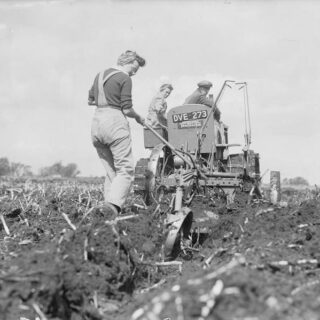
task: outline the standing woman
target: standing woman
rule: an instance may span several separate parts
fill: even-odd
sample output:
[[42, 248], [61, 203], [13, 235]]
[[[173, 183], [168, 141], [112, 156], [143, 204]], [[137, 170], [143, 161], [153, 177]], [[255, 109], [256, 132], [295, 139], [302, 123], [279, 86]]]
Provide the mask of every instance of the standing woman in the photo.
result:
[[144, 118], [135, 111], [132, 104], [132, 82], [131, 77], [137, 72], [139, 68], [145, 66], [145, 60], [135, 52], [131, 51], [127, 51], [118, 58], [116, 67], [109, 68], [99, 73], [96, 77], [92, 87], [89, 91], [88, 104], [97, 106], [92, 122], [91, 132], [92, 142], [106, 171], [106, 175], [104, 188], [105, 208], [115, 214], [120, 213], [122, 208], [129, 193], [134, 176], [134, 161], [132, 151], [132, 143], [129, 123], [127, 118], [134, 118], [139, 124], [144, 125]]
[[149, 106], [147, 120], [146, 120], [149, 125], [154, 128], [161, 128], [159, 127], [167, 128], [167, 119], [166, 114], [167, 106], [166, 99], [171, 93], [173, 89], [172, 85], [168, 83], [169, 84], [165, 84], [161, 85], [159, 92], [154, 96]]

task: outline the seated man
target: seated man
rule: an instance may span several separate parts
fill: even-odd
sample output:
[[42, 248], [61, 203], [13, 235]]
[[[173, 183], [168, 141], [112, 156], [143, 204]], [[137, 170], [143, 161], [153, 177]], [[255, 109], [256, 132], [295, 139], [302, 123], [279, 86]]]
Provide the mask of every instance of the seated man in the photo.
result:
[[[214, 103], [213, 99], [207, 98], [207, 95], [210, 90], [212, 86], [212, 82], [208, 81], [205, 80], [198, 83], [198, 87], [191, 95], [187, 97], [184, 103], [185, 104], [202, 104], [211, 107], [215, 104]], [[221, 113], [219, 109], [217, 107], [214, 113], [214, 116], [217, 121], [220, 121], [220, 117]]]

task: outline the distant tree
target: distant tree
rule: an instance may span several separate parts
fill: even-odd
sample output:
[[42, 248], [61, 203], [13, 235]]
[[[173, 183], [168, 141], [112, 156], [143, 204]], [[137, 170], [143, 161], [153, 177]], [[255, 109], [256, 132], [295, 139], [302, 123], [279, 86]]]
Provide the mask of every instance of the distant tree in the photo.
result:
[[292, 179], [290, 180], [292, 181], [290, 181], [292, 185], [304, 185], [308, 186], [309, 184], [309, 183], [305, 178], [301, 177], [296, 177]]
[[33, 175], [30, 166], [20, 163], [11, 162], [5, 157], [1, 158], [0, 159], [0, 176], [12, 176], [16, 178], [17, 177], [24, 177], [31, 176]]
[[44, 177], [49, 175], [48, 170], [48, 168], [46, 167], [42, 167], [44, 168], [39, 169], [39, 176], [40, 176]]
[[282, 183], [285, 185], [300, 185], [309, 186], [309, 183], [305, 178], [301, 177], [296, 177], [294, 178], [288, 178], [290, 179], [286, 178], [282, 180], [284, 181]]
[[57, 162], [52, 165], [48, 167], [44, 167], [40, 169], [40, 175], [43, 176], [60, 175], [63, 167], [61, 162]]
[[29, 176], [29, 177], [33, 175], [31, 169], [31, 167], [27, 165], [21, 164], [23, 163], [18, 163], [12, 162], [10, 165], [10, 175], [11, 175], [15, 177], [25, 177]]
[[61, 162], [57, 162], [52, 165], [52, 166], [41, 168], [39, 172], [40, 176], [54, 176], [69, 177], [74, 177], [80, 173], [76, 164], [72, 163], [69, 164], [65, 166], [63, 166]]
[[50, 168], [49, 166], [49, 173], [52, 175], [60, 174], [61, 175], [63, 167], [62, 163], [60, 162], [56, 162], [58, 163], [54, 163]]
[[4, 157], [2, 158], [0, 158], [0, 176], [5, 176], [10, 174], [10, 163], [8, 159], [9, 158]]
[[71, 163], [62, 168], [62, 172], [61, 175], [65, 177], [73, 177], [77, 176], [80, 172], [78, 169], [77, 165], [75, 163]]

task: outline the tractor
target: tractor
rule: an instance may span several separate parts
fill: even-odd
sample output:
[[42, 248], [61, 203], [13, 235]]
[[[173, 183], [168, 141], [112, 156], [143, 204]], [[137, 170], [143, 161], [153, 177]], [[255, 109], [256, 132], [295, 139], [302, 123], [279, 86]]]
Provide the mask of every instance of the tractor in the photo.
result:
[[166, 214], [166, 223], [169, 229], [165, 245], [165, 253], [167, 261], [174, 259], [179, 251], [188, 245], [192, 224], [202, 217], [192, 205], [196, 197], [206, 197], [212, 200], [217, 199], [224, 202], [226, 206], [232, 206], [237, 192], [244, 192], [248, 194], [248, 199], [261, 196], [259, 190], [260, 174], [259, 155], [250, 149], [251, 137], [250, 118], [247, 94], [247, 83], [235, 83], [244, 91], [245, 111], [245, 141], [242, 153], [232, 154], [228, 151], [234, 146], [242, 146], [238, 144], [230, 144], [228, 136], [228, 126], [221, 121], [215, 119], [214, 113], [221, 99], [222, 94], [226, 88], [230, 88], [234, 81], [226, 80], [223, 85], [212, 107], [196, 104], [187, 104], [175, 107], [169, 110], [167, 117], [167, 130], [163, 128], [153, 128], [146, 124], [144, 131], [144, 145], [146, 149], [150, 149], [151, 153], [149, 159], [140, 159], [137, 163], [135, 170], [134, 190], [142, 195], [147, 205], [154, 203], [161, 207], [161, 211]]

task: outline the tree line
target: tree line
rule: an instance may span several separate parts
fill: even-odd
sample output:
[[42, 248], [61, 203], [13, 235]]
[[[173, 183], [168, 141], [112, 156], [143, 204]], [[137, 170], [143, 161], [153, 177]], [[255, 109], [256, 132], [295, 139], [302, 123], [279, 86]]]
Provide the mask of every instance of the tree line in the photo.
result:
[[283, 185], [298, 185], [309, 186], [309, 183], [305, 178], [301, 177], [296, 177], [294, 178], [284, 178], [282, 182]]
[[[47, 177], [57, 176], [69, 178], [75, 177], [80, 174], [77, 164], [73, 163], [70, 163], [64, 166], [61, 161], [57, 162], [50, 166], [44, 167], [39, 170], [38, 174], [34, 174], [31, 169], [31, 166], [27, 165], [17, 162], [10, 162], [5, 156], [0, 159], [0, 176], [25, 177], [30, 177], [34, 176]], [[285, 178], [281, 181], [283, 185], [301, 185], [308, 186], [309, 182], [305, 178], [301, 177], [295, 177], [293, 178]]]
[[76, 163], [70, 163], [64, 166], [61, 161], [57, 162], [50, 166], [44, 167], [39, 170], [38, 174], [34, 174], [31, 169], [31, 166], [16, 162], [10, 162], [8, 158], [2, 157], [0, 160], [0, 176], [23, 177], [32, 177], [36, 176], [45, 177], [56, 176], [69, 178], [76, 177], [80, 172]]

